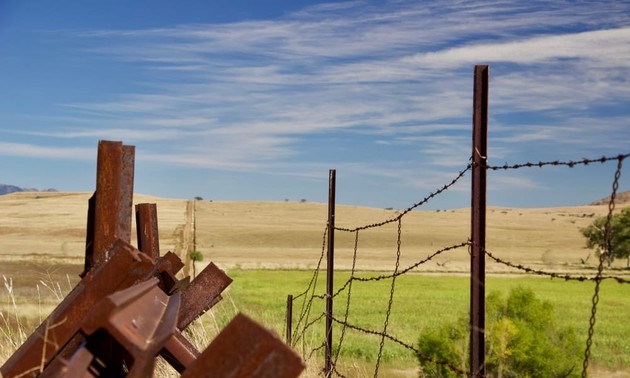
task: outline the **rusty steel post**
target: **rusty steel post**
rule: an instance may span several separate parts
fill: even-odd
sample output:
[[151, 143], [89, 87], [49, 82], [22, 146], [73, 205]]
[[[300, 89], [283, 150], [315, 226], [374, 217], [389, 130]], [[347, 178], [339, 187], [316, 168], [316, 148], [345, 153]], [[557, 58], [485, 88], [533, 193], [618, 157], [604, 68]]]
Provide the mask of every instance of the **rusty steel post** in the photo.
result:
[[136, 224], [138, 249], [156, 261], [160, 255], [159, 247], [158, 226], [157, 208], [156, 204], [143, 203], [136, 205]]
[[470, 306], [470, 366], [473, 377], [485, 377], [485, 249], [486, 227], [486, 191], [487, 157], [488, 105], [489, 81], [489, 67], [485, 65], [475, 65], [474, 84], [473, 126], [472, 175], [471, 222], [471, 273]]
[[86, 249], [86, 272], [94, 265], [99, 265], [108, 259], [107, 250], [117, 238], [129, 243], [131, 238], [131, 222], [133, 195], [134, 161], [135, 147], [123, 145], [122, 142], [99, 141], [97, 163], [97, 179], [94, 199], [93, 214], [88, 214], [88, 227], [93, 226], [92, 230], [88, 229], [88, 237]]
[[336, 170], [329, 170], [329, 192], [328, 215], [327, 265], [327, 277], [326, 300], [326, 332], [325, 365], [325, 376], [330, 378], [332, 371], [332, 335], [333, 297], [332, 299], [334, 280], [333, 281], [334, 267], [334, 243], [335, 221], [335, 203], [336, 181]]
[[293, 299], [293, 295], [288, 295], [287, 298], [286, 324], [286, 342], [290, 347], [292, 343], [292, 317], [293, 309], [292, 311]]

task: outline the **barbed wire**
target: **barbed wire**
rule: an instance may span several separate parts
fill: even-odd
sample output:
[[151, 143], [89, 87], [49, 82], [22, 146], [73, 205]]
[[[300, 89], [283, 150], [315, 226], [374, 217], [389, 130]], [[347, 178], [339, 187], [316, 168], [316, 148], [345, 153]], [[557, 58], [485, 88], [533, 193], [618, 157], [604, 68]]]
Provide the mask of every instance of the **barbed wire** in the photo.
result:
[[[438, 250], [427, 257], [411, 265], [404, 269], [392, 274], [385, 274], [377, 276], [367, 277], [360, 277], [353, 275], [331, 296], [334, 298], [341, 294], [351, 283], [353, 281], [367, 282], [384, 280], [403, 275], [420, 266], [432, 260], [436, 257], [444, 253], [460, 248], [462, 248], [471, 244], [467, 241], [458, 244], [446, 247], [442, 249]], [[325, 294], [313, 296], [319, 299], [325, 299]]]
[[616, 160], [622, 160], [630, 156], [630, 154], [621, 154], [616, 156], [608, 156], [610, 157], [603, 156], [599, 158], [593, 158], [591, 159], [585, 158], [581, 160], [558, 161], [560, 160], [542, 162], [542, 161], [534, 163], [535, 162], [529, 162], [510, 165], [506, 164], [502, 166], [496, 166], [488, 165], [486, 169], [495, 170], [511, 170], [523, 168], [539, 167], [540, 168], [547, 166], [568, 166], [570, 169], [578, 165], [588, 165], [592, 163], [605, 163], [609, 161]]
[[461, 369], [448, 361], [440, 360], [428, 355], [423, 354], [419, 350], [408, 343], [401, 340], [393, 336], [383, 332], [366, 329], [340, 320], [333, 316], [332, 319], [335, 322], [353, 330], [371, 335], [380, 336], [400, 345], [409, 350], [413, 351], [415, 355], [436, 364], [444, 366], [453, 371], [462, 375], [471, 376], [470, 372]]
[[[604, 262], [605, 254], [600, 254], [597, 274], [595, 280], [595, 286], [592, 301], [592, 307], [585, 352], [584, 355], [582, 377], [587, 378], [587, 371], [589, 363], [590, 353], [596, 320], [597, 307], [599, 300], [600, 285], [604, 267]], [[620, 155], [618, 161], [612, 186], [612, 192], [610, 196], [608, 207], [608, 212], [604, 229], [604, 238], [606, 246], [606, 253], [610, 258], [612, 257], [611, 232], [611, 227], [614, 209], [615, 207], [615, 200], [619, 185], [619, 181], [623, 164], [624, 157]]]
[[[332, 366], [332, 373], [345, 377], [338, 369], [337, 365], [346, 333], [346, 328], [380, 337], [379, 351], [375, 368], [374, 377], [378, 375], [385, 338], [414, 352], [418, 357], [436, 364], [444, 366], [457, 373], [471, 376], [470, 372], [464, 370], [447, 361], [440, 361], [428, 356], [423, 356], [417, 348], [387, 333], [395, 288], [395, 282], [397, 277], [408, 273], [419, 266], [428, 262], [441, 254], [467, 246], [472, 246], [470, 240], [443, 248], [404, 269], [399, 270], [401, 248], [402, 218], [408, 213], [456, 184], [473, 167], [471, 162], [453, 180], [431, 193], [419, 202], [409, 207], [394, 217], [383, 221], [354, 228], [348, 228], [336, 227], [335, 230], [355, 233], [355, 240], [350, 277], [345, 282], [331, 297], [336, 298], [347, 289], [346, 306], [342, 321], [331, 314], [327, 315], [323, 313], [312, 321], [308, 321], [314, 299], [327, 299], [327, 294], [315, 294], [315, 288], [325, 248], [326, 236], [325, 232], [321, 256], [316, 270], [307, 289], [297, 297], [305, 296], [310, 292], [310, 297], [306, 306], [306, 316], [305, 326], [301, 334], [303, 340], [307, 329], [328, 316], [336, 323], [341, 325], [341, 333], [338, 346]], [[396, 265], [393, 273], [367, 277], [357, 277], [356, 272], [356, 263], [358, 251], [359, 230], [381, 227], [394, 222], [398, 222], [398, 234], [396, 254]], [[370, 330], [348, 323], [350, 302], [351, 304], [353, 281], [363, 282], [380, 281], [387, 279], [392, 280], [386, 315], [382, 331]], [[485, 250], [485, 255], [500, 264], [528, 273], [560, 279], [583, 282], [593, 280], [596, 284], [589, 326], [589, 332], [583, 367], [583, 377], [586, 373], [595, 324], [600, 285], [603, 280], [614, 280], [621, 284], [630, 283], [630, 280], [622, 277], [603, 274], [603, 262], [604, 254], [600, 255], [600, 262], [596, 276], [576, 275], [540, 270], [509, 261], [496, 256], [489, 251]], [[630, 156], [630, 154], [622, 154], [612, 157], [603, 157], [595, 159], [589, 159], [562, 161], [552, 161], [533, 163], [529, 162], [518, 164], [499, 166], [484, 166], [488, 170], [510, 170], [533, 167], [564, 166], [571, 168], [580, 165], [588, 165], [592, 163], [604, 163], [614, 160], [618, 160], [618, 165], [609, 204], [609, 211], [607, 221], [607, 227], [612, 219], [615, 198], [623, 160]], [[326, 342], [311, 351], [309, 357], [326, 346]], [[608, 248], [610, 246], [609, 235], [606, 235]], [[610, 256], [610, 249], [607, 255]]]
[[[387, 330], [389, 323], [395, 290], [396, 276], [399, 267], [401, 254], [401, 245], [402, 223], [402, 218], [399, 218], [398, 222], [397, 235], [397, 247], [395, 267], [393, 276], [391, 280], [391, 286], [388, 304], [382, 333], [384, 335], [387, 334]], [[382, 352], [384, 347], [385, 337], [383, 336], [381, 338], [377, 360], [375, 368], [374, 377], [377, 378], [381, 360], [382, 356]]]
[[[355, 238], [352, 263], [351, 273], [350, 278], [352, 279], [354, 277], [356, 265], [356, 260], [358, 248], [359, 234], [358, 229], [355, 233]], [[342, 347], [345, 335], [346, 327], [342, 325], [341, 335], [339, 340], [337, 352], [333, 361], [333, 365], [335, 367], [339, 357]], [[352, 281], [349, 281], [348, 291], [345, 310], [344, 317], [344, 322], [347, 322], [349, 314], [350, 303], [352, 287]], [[342, 375], [337, 372], [340, 376]], [[336, 366], [335, 370], [336, 372]]]
[[432, 192], [427, 196], [420, 201], [407, 208], [400, 213], [396, 216], [392, 218], [376, 223], [366, 225], [354, 228], [353, 229], [349, 228], [335, 227], [335, 230], [345, 232], [352, 232], [360, 230], [364, 230], [372, 228], [376, 228], [384, 226], [384, 225], [396, 222], [403, 217], [408, 213], [413, 210], [425, 204], [433, 198], [441, 193], [445, 191], [454, 185], [472, 168], [472, 164], [468, 164], [466, 168], [458, 173], [458, 175], [451, 181], [440, 188]]
[[[293, 298], [293, 302], [303, 296], [302, 307], [300, 311], [300, 315], [297, 322], [294, 333], [292, 336], [293, 346], [297, 345], [301, 338], [303, 342], [303, 351], [304, 349], [304, 335], [307, 329], [305, 326], [301, 335], [298, 334], [298, 330], [303, 321], [308, 322], [308, 318], [311, 310], [315, 291], [323, 257], [325, 253], [328, 230], [328, 226], [326, 226], [323, 233], [321, 253], [316, 267], [310, 280], [306, 290]], [[307, 300], [306, 294], [312, 289], [311, 297]]]
[[[578, 276], [565, 273], [549, 272], [528, 267], [521, 264], [516, 264], [498, 257], [486, 249], [484, 253], [493, 260], [498, 263], [503, 265], [523, 271], [527, 273], [544, 276], [552, 278], [562, 279], [566, 281], [578, 281], [582, 282], [587, 281], [594, 281], [598, 278], [595, 276], [588, 276], [584, 275]], [[601, 276], [599, 280], [614, 280], [621, 284], [626, 284], [630, 283], [630, 280], [617, 276]]]

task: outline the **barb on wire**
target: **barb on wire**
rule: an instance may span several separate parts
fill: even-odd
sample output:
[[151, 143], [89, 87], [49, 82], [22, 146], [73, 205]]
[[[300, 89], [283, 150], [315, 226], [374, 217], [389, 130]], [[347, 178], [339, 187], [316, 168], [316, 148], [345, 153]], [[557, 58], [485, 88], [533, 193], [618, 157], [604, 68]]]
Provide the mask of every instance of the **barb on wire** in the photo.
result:
[[[489, 251], [485, 250], [485, 254], [497, 263], [529, 273], [553, 278], [562, 279], [566, 281], [578, 281], [582, 282], [587, 281], [595, 281], [599, 278], [588, 276], [578, 276], [553, 272], [549, 272], [528, 267], [521, 264], [516, 264], [498, 257]], [[599, 280], [614, 280], [620, 283], [625, 284], [630, 283], [630, 280], [616, 276], [601, 276]]]
[[457, 183], [471, 168], [473, 164], [468, 164], [466, 168], [458, 173], [458, 175], [450, 182], [446, 184], [440, 188], [431, 193], [419, 202], [416, 203], [409, 207], [393, 218], [382, 221], [377, 223], [371, 224], [366, 225], [354, 228], [349, 228], [335, 227], [336, 230], [346, 232], [354, 232], [358, 230], [363, 230], [373, 228], [381, 227], [387, 224], [391, 223], [396, 222], [408, 213], [418, 207], [423, 205], [436, 196], [445, 191]]
[[502, 166], [494, 166], [490, 165], [486, 168], [493, 170], [510, 170], [523, 168], [551, 166], [567, 166], [571, 168], [578, 165], [588, 165], [592, 163], [603, 163], [614, 160], [622, 160], [630, 156], [630, 154], [619, 154], [621, 155], [607, 157], [603, 156], [599, 158], [589, 159], [585, 158], [581, 160], [571, 161], [558, 161], [560, 160], [543, 162], [541, 161], [536, 163], [530, 162], [523, 163], [510, 165], [506, 164]]

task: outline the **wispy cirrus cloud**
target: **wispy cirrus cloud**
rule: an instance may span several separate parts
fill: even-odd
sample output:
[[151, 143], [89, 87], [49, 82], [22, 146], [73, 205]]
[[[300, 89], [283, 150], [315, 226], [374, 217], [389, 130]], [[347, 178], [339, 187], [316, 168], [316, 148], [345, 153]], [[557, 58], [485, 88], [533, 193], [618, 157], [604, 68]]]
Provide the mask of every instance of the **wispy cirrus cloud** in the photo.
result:
[[[498, 159], [527, 160], [537, 151], [537, 144], [554, 143], [563, 154], [572, 154], [577, 145], [589, 150], [622, 148], [605, 134], [615, 135], [615, 141], [627, 140], [630, 113], [622, 108], [630, 99], [630, 5], [626, 2], [508, 2], [461, 1], [375, 3], [356, 1], [311, 6], [276, 19], [213, 24], [193, 24], [145, 29], [73, 31], [62, 36], [93, 42], [82, 53], [127, 65], [142, 73], [125, 92], [107, 94], [99, 100], [67, 102], [59, 105], [67, 117], [73, 117], [72, 125], [36, 135], [64, 139], [114, 138], [143, 142], [145, 154], [138, 158], [167, 164], [230, 170], [279, 171], [299, 175], [301, 168], [337, 163], [360, 172], [366, 166], [382, 177], [405, 177], [407, 163], [426, 164], [435, 172], [465, 165], [470, 153], [470, 122], [473, 64], [491, 64], [491, 149]], [[347, 153], [349, 145], [373, 154]], [[595, 131], [589, 123], [605, 125]], [[525, 189], [532, 183], [520, 182]]]
[[13, 156], [33, 158], [44, 158], [67, 159], [76, 159], [80, 160], [87, 159], [93, 159], [95, 155], [94, 149], [82, 148], [50, 147], [32, 144], [20, 143], [10, 143], [0, 142], [0, 156]]

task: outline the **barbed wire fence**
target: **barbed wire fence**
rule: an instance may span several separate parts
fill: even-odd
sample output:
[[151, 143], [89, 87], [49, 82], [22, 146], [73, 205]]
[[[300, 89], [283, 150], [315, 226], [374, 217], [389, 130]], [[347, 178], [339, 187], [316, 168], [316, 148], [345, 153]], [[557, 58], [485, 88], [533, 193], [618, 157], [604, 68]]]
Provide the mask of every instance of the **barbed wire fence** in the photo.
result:
[[[444, 254], [471, 247], [470, 239], [438, 249], [424, 258], [404, 268], [400, 268], [400, 260], [404, 218], [411, 211], [426, 204], [432, 199], [455, 185], [470, 171], [472, 164], [468, 164], [454, 179], [393, 217], [383, 221], [351, 228], [335, 227], [333, 231], [346, 232], [354, 235], [354, 244], [349, 277], [332, 295], [333, 299], [341, 300], [342, 293], [346, 293], [341, 318], [324, 312], [313, 314], [313, 303], [318, 300], [325, 300], [328, 294], [317, 291], [318, 281], [322, 263], [326, 250], [327, 228], [323, 234], [322, 251], [311, 279], [305, 290], [293, 298], [301, 301], [298, 320], [292, 334], [293, 347], [300, 346], [302, 354], [307, 361], [311, 360], [315, 354], [327, 347], [326, 339], [319, 342], [307, 342], [308, 334], [328, 316], [340, 327], [340, 335], [336, 343], [336, 350], [332, 364], [331, 376], [346, 377], [339, 367], [339, 360], [348, 329], [376, 337], [379, 346], [373, 373], [375, 378], [379, 374], [385, 339], [403, 347], [419, 358], [441, 365], [458, 374], [469, 376], [475, 376], [471, 371], [464, 370], [453, 361], [442, 361], [421, 353], [414, 343], [388, 333], [388, 329], [396, 285], [396, 278], [406, 274]], [[532, 268], [500, 257], [488, 250], [484, 250], [485, 255], [495, 262], [526, 274], [530, 274], [568, 281], [594, 282], [595, 286], [587, 334], [582, 376], [586, 377], [594, 334], [601, 282], [611, 280], [623, 284], [630, 284], [630, 279], [604, 273], [604, 264], [606, 257], [610, 252], [610, 229], [623, 162], [630, 154], [621, 154], [616, 156], [564, 161], [530, 162], [519, 164], [498, 166], [486, 165], [486, 169], [496, 171], [516, 170], [536, 167], [540, 168], [558, 166], [571, 168], [599, 163], [602, 164], [613, 161], [617, 162], [606, 218], [605, 233], [608, 250], [600, 254], [596, 275], [581, 275], [561, 273]], [[364, 277], [357, 275], [357, 259], [359, 255], [359, 243], [361, 231], [385, 226], [396, 222], [397, 229], [395, 259], [395, 267], [391, 273]], [[354, 284], [386, 280], [390, 281], [390, 291], [388, 300], [385, 306], [385, 318], [380, 329], [368, 329], [349, 322], [349, 312]]]
[[[386, 220], [353, 228], [335, 227], [334, 201], [335, 173], [331, 170], [328, 223], [323, 236], [322, 250], [318, 263], [307, 288], [293, 299], [302, 301], [298, 322], [291, 336], [291, 343], [293, 347], [301, 346], [302, 354], [308, 363], [320, 350], [325, 350], [325, 365], [323, 373], [326, 377], [336, 376], [344, 377], [339, 361], [348, 329], [377, 338], [378, 346], [373, 376], [378, 377], [381, 366], [385, 341], [400, 345], [422, 360], [431, 362], [458, 374], [470, 377], [485, 377], [485, 292], [486, 256], [495, 262], [523, 273], [573, 281], [595, 282], [582, 366], [582, 378], [587, 376], [595, 330], [601, 285], [604, 280], [614, 280], [621, 284], [628, 284], [630, 280], [623, 277], [605, 274], [604, 261], [612, 255], [611, 232], [615, 202], [624, 161], [630, 154], [622, 154], [591, 159], [545, 161], [498, 165], [489, 165], [487, 153], [488, 94], [489, 66], [475, 66], [473, 110], [473, 143], [472, 154], [466, 166], [449, 182], [429, 194], [425, 198]], [[609, 199], [603, 234], [605, 248], [600, 252], [596, 275], [573, 275], [537, 269], [505, 259], [486, 249], [486, 175], [488, 171], [509, 171], [533, 168], [562, 167], [573, 168], [597, 163], [604, 164], [613, 161], [617, 162]], [[465, 248], [470, 256], [470, 324], [469, 364], [440, 360], [424, 354], [411, 342], [393, 334], [390, 327], [391, 317], [398, 277], [409, 273], [439, 256]], [[470, 237], [439, 249], [406, 267], [401, 268], [403, 221], [410, 212], [455, 186], [469, 172], [471, 172], [471, 216]], [[364, 277], [358, 274], [356, 261], [359, 255], [360, 236], [365, 230], [381, 228], [391, 224], [396, 224], [395, 264], [392, 272]], [[372, 330], [350, 322], [350, 305], [352, 301], [354, 284], [388, 280], [389, 290], [382, 326]], [[352, 265], [348, 279], [335, 291], [333, 287], [335, 231], [353, 234], [354, 238]], [[325, 293], [316, 291], [323, 258], [327, 254], [327, 285]], [[346, 292], [342, 318], [335, 316], [332, 310], [334, 301]], [[326, 335], [323, 341], [315, 341], [314, 326], [320, 326], [321, 320], [326, 320]], [[333, 322], [341, 327], [334, 358], [332, 354], [333, 346], [332, 334]], [[326, 310], [320, 314], [313, 310], [315, 301], [326, 301]]]

